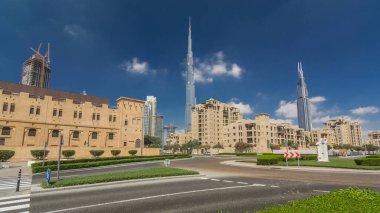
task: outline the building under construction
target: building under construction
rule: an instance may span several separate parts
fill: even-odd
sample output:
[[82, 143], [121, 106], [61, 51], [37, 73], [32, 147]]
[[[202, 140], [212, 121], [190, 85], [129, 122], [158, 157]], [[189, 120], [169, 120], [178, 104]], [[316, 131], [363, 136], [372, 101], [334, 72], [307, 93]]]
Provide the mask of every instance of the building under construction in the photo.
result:
[[46, 51], [45, 55], [41, 55], [40, 51], [42, 44], [43, 43], [41, 43], [38, 48], [37, 50], [36, 50], [32, 48], [31, 49], [34, 53], [32, 56], [23, 63], [22, 77], [21, 82], [23, 85], [27, 85], [32, 86], [43, 88], [48, 88], [49, 86], [50, 75], [51, 71], [50, 64], [50, 44], [48, 43], [47, 51]]

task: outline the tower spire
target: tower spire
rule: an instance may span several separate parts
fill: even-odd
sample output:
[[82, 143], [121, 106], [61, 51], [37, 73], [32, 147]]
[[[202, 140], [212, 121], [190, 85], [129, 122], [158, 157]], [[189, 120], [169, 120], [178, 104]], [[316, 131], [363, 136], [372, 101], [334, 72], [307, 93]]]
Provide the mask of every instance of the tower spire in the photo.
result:
[[300, 128], [302, 128], [307, 131], [311, 131], [312, 127], [311, 116], [311, 109], [310, 102], [308, 94], [307, 86], [304, 78], [302, 66], [301, 62], [298, 62], [298, 75], [299, 75], [297, 87], [298, 92], [297, 103], [298, 123]]
[[194, 73], [193, 62], [192, 41], [191, 34], [191, 17], [189, 17], [188, 47], [187, 56], [186, 78], [186, 99], [185, 120], [185, 127], [187, 132], [191, 131], [192, 119], [191, 117], [192, 111], [196, 104], [195, 91]]

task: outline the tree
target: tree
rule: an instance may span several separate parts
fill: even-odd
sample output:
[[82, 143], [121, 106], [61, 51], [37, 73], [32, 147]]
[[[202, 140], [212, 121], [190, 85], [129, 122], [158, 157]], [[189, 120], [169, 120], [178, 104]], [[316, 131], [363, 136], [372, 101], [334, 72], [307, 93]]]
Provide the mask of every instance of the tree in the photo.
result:
[[307, 147], [309, 147], [311, 145], [311, 141], [309, 136], [305, 136], [305, 142]]
[[135, 156], [137, 154], [137, 150], [129, 150], [128, 153], [133, 156]]
[[0, 150], [0, 162], [5, 162], [7, 161], [14, 156], [15, 152], [16, 151], [8, 150]]
[[121, 150], [111, 150], [111, 154], [115, 157], [119, 155], [121, 152]]
[[217, 144], [212, 147], [215, 149], [217, 149], [218, 152], [218, 154], [220, 149], [224, 149], [223, 145], [222, 145], [218, 142]]
[[380, 150], [380, 147], [370, 144], [366, 145], [365, 146], [366, 150], [369, 151], [375, 151]]
[[158, 137], [146, 135], [144, 137], [144, 145], [145, 147], [156, 148], [160, 148], [161, 146], [161, 139]]
[[173, 153], [174, 153], [182, 147], [178, 144], [173, 144], [171, 147], [173, 151]]
[[62, 151], [63, 156], [67, 159], [75, 155], [75, 150], [66, 150]]
[[103, 155], [104, 151], [105, 150], [91, 150], [89, 151], [92, 156], [96, 158], [102, 155]]
[[249, 148], [253, 147], [253, 145], [251, 144], [245, 143], [243, 142], [239, 142], [235, 144], [235, 150], [236, 152], [241, 153], [245, 151]]
[[171, 148], [171, 146], [169, 145], [164, 145], [163, 149], [166, 150], [170, 150]]

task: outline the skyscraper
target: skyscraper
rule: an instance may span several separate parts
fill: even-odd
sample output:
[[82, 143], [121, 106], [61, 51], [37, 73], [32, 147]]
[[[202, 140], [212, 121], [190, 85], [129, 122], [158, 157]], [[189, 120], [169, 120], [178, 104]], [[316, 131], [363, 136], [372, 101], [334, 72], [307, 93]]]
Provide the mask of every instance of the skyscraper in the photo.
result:
[[307, 131], [311, 131], [312, 127], [311, 116], [311, 111], [310, 104], [307, 87], [304, 77], [301, 62], [299, 62], [298, 65], [298, 74], [299, 76], [297, 86], [298, 93], [297, 102], [298, 122], [300, 128], [302, 128]]
[[151, 136], [155, 136], [156, 127], [157, 113], [157, 101], [156, 97], [152, 96], [147, 96], [147, 99], [145, 103], [144, 122], [144, 134], [147, 135]]
[[51, 71], [50, 64], [50, 44], [48, 44], [48, 48], [46, 53], [47, 54], [43, 55], [40, 53], [40, 49], [42, 44], [40, 44], [38, 50], [31, 49], [34, 53], [30, 58], [26, 60], [23, 64], [22, 76], [21, 83], [25, 85], [34, 86], [44, 88], [48, 88], [49, 86], [50, 75]]
[[192, 48], [191, 29], [191, 19], [189, 16], [189, 25], [188, 46], [187, 60], [186, 77], [186, 99], [185, 120], [185, 127], [187, 132], [191, 131], [192, 121], [192, 114], [191, 116], [192, 110], [196, 104], [194, 79], [193, 58]]

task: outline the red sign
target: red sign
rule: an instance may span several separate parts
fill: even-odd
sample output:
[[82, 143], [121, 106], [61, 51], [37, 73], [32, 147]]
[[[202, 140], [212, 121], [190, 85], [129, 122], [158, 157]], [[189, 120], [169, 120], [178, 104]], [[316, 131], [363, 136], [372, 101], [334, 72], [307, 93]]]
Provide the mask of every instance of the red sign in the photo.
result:
[[299, 158], [300, 156], [299, 152], [285, 152], [284, 154], [284, 158]]

